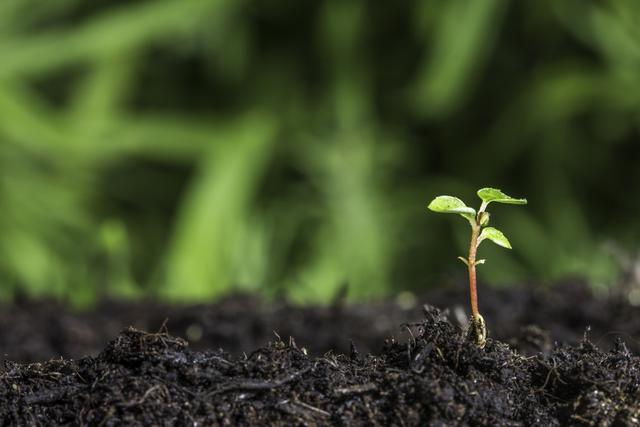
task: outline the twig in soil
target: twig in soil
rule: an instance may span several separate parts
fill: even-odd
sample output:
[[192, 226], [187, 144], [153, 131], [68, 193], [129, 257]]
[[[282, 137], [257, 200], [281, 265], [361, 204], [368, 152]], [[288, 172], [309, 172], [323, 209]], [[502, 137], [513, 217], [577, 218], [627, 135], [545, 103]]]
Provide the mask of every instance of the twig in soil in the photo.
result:
[[160, 327], [157, 332], [157, 334], [166, 334], [170, 333], [168, 331], [167, 324], [169, 319], [167, 316], [163, 321]]
[[74, 373], [83, 383], [88, 384], [87, 380], [80, 374], [79, 370], [75, 369], [73, 371]]
[[584, 418], [577, 414], [573, 414], [572, 416], [571, 414], [571, 419], [572, 419], [576, 420], [585, 425], [594, 425], [592, 421], [589, 420]]
[[551, 358], [553, 364], [553, 368], [539, 359], [537, 359], [537, 362], [547, 369], [548, 369], [548, 373], [545, 380], [544, 384], [538, 389], [535, 391], [540, 393], [545, 392], [546, 385], [547, 386], [550, 379], [552, 372], [556, 379], [562, 383], [566, 385], [566, 383], [561, 379], [559, 374], [557, 370], [557, 364], [555, 358]]
[[231, 391], [241, 390], [250, 391], [260, 391], [269, 390], [280, 387], [295, 380], [309, 371], [312, 368], [309, 366], [299, 371], [274, 381], [256, 381], [254, 380], [241, 382], [234, 384], [230, 384], [219, 388], [206, 394], [205, 397], [210, 397], [214, 395]]
[[328, 418], [332, 415], [328, 412], [316, 407], [298, 400], [293, 400], [287, 399], [277, 403], [276, 407], [291, 415], [297, 415], [301, 416], [305, 418], [314, 418], [309, 412], [319, 415], [324, 418]]
[[339, 369], [339, 366], [337, 362], [328, 358], [329, 353], [328, 352], [325, 356], [317, 360], [317, 362], [324, 362], [328, 364], [332, 367], [336, 369]]
[[340, 388], [334, 390], [334, 394], [339, 397], [342, 397], [357, 394], [361, 394], [377, 390], [375, 383], [366, 383], [362, 384], [356, 385]]
[[408, 342], [408, 344], [411, 343], [413, 347], [415, 347], [417, 342], [415, 337], [408, 323], [405, 323], [401, 326], [404, 326], [407, 330], [411, 338]]
[[232, 363], [225, 359], [221, 357], [217, 356], [209, 356], [210, 359], [217, 361], [227, 366], [233, 366], [233, 363]]
[[321, 415], [325, 417], [330, 417], [330, 413], [319, 408], [313, 406], [304, 402], [296, 400], [293, 403], [302, 407], [308, 410], [316, 413]]
[[165, 392], [165, 395], [168, 395], [169, 393], [165, 385], [161, 385], [157, 384], [149, 388], [143, 395], [140, 399], [130, 402], [124, 404], [124, 407], [129, 407], [138, 406], [145, 402], [148, 397], [155, 391], [159, 389], [163, 388]]
[[412, 348], [416, 346], [416, 340], [413, 334], [409, 325], [410, 324], [403, 324], [403, 325], [407, 330], [410, 336], [410, 338], [407, 342], [407, 352], [408, 364], [411, 365], [412, 349]]

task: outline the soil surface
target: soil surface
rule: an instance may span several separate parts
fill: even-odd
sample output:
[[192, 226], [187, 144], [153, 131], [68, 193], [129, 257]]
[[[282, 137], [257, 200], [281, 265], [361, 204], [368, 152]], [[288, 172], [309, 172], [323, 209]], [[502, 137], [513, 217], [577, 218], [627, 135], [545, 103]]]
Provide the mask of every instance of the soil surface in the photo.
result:
[[640, 421], [640, 362], [619, 339], [610, 351], [603, 352], [586, 339], [574, 346], [560, 345], [526, 358], [504, 343], [490, 338], [484, 350], [476, 347], [459, 328], [437, 309], [427, 307], [420, 322], [410, 326], [416, 335], [405, 343], [387, 340], [378, 355], [363, 355], [354, 347], [345, 355], [331, 352], [312, 357], [292, 340], [275, 340], [246, 355], [234, 356], [220, 350], [190, 351], [186, 341], [163, 332], [147, 333], [131, 328], [126, 329], [95, 357], [30, 364], [5, 363], [4, 373], [0, 374], [0, 425], [7, 425], [245, 425], [258, 426], [393, 425], [416, 426], [430, 425], [549, 426], [584, 425], [637, 425]]
[[[151, 302], [103, 302], [90, 311], [76, 313], [55, 302], [20, 300], [9, 306], [0, 306], [0, 371], [2, 360], [37, 362], [59, 357], [74, 358], [98, 354], [123, 328], [131, 326], [148, 331], [159, 331], [164, 323], [172, 335], [187, 339], [192, 349], [203, 350], [221, 348], [233, 355], [248, 353], [276, 338], [276, 332], [284, 341], [293, 336], [300, 347], [304, 347], [315, 356], [330, 351], [348, 354], [352, 340], [362, 354], [381, 352], [385, 339], [392, 337], [403, 344], [411, 337], [404, 324], [423, 319], [422, 305], [426, 303], [448, 309], [453, 323], [462, 327], [467, 320], [467, 290], [464, 284], [460, 286], [429, 291], [418, 297], [406, 293], [382, 303], [348, 305], [337, 303], [329, 307], [295, 307], [281, 301], [270, 302], [247, 296], [232, 296], [213, 304], [188, 306], [168, 306]], [[480, 285], [480, 307], [492, 337], [511, 344], [522, 354], [533, 354], [539, 349], [549, 351], [555, 341], [574, 344], [580, 342], [589, 327], [588, 337], [602, 349], [609, 349], [616, 338], [622, 339], [633, 354], [640, 354], [640, 306], [631, 305], [624, 292], [596, 296], [583, 282], [571, 281], [549, 288], [529, 287], [498, 289]]]

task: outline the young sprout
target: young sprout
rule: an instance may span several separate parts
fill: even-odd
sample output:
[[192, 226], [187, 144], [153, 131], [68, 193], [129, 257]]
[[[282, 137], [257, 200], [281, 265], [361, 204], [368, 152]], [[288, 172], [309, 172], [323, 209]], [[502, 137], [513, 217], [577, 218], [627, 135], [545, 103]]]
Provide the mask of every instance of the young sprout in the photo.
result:
[[492, 188], [481, 188], [477, 193], [482, 201], [479, 211], [465, 205], [463, 201], [455, 197], [449, 196], [438, 196], [428, 205], [428, 209], [441, 213], [452, 213], [459, 214], [469, 221], [471, 228], [471, 235], [468, 258], [458, 257], [468, 267], [471, 305], [471, 320], [472, 330], [478, 347], [484, 347], [486, 340], [486, 328], [484, 320], [478, 309], [476, 278], [476, 265], [485, 263], [485, 259], [476, 259], [477, 250], [481, 242], [488, 239], [500, 246], [511, 249], [511, 244], [500, 230], [488, 226], [490, 214], [485, 210], [491, 202], [518, 205], [523, 205], [527, 203], [527, 199], [516, 199], [505, 194], [500, 190]]

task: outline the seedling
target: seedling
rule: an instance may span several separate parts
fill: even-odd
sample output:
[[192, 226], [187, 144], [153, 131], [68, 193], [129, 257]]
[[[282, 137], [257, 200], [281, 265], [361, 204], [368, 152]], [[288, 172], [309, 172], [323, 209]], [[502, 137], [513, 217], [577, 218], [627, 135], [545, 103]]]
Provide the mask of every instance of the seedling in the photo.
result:
[[471, 234], [468, 257], [457, 257], [468, 266], [471, 307], [471, 324], [476, 343], [480, 347], [484, 347], [487, 335], [485, 322], [478, 309], [478, 304], [476, 278], [476, 265], [485, 264], [485, 259], [476, 259], [477, 250], [482, 241], [488, 239], [501, 246], [511, 250], [511, 245], [509, 241], [500, 230], [488, 226], [490, 215], [486, 210], [490, 202], [518, 205], [523, 205], [527, 203], [527, 199], [516, 199], [505, 194], [500, 190], [492, 188], [481, 188], [477, 193], [482, 201], [479, 211], [465, 205], [463, 201], [455, 197], [449, 196], [438, 196], [428, 205], [428, 209], [441, 213], [453, 213], [458, 214], [468, 220], [471, 226]]

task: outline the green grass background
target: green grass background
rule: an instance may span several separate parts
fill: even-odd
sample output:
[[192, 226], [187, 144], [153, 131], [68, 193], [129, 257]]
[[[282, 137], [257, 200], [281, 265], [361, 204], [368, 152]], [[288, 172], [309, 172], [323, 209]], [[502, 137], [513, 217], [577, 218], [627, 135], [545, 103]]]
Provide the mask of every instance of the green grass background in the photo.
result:
[[454, 194], [476, 205], [475, 189], [495, 185], [513, 196], [529, 198], [528, 207], [495, 206], [491, 222], [511, 238], [514, 251], [482, 246], [481, 281], [505, 285], [525, 280], [544, 284], [568, 276], [585, 276], [597, 287], [612, 284], [622, 269], [609, 248], [633, 255], [638, 251], [640, 200], [640, 2], [633, 0], [581, 1], [432, 0], [393, 2], [355, 0], [155, 0], [151, 1], [1, 0], [0, 5], [0, 297], [52, 295], [82, 306], [105, 296], [203, 300], [236, 290], [288, 296], [298, 302], [327, 302], [346, 288], [351, 299], [366, 298], [455, 281], [465, 275], [455, 256], [463, 253], [468, 232], [465, 220], [426, 213], [427, 202], [437, 194]]

